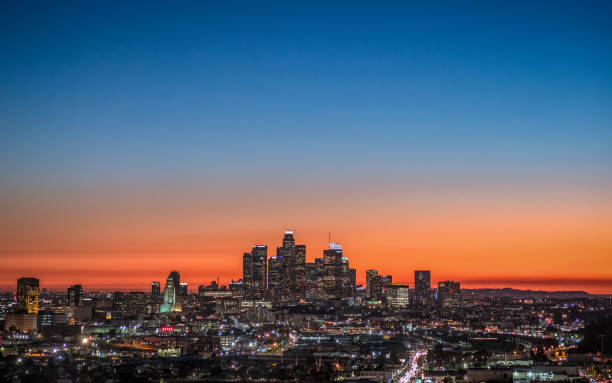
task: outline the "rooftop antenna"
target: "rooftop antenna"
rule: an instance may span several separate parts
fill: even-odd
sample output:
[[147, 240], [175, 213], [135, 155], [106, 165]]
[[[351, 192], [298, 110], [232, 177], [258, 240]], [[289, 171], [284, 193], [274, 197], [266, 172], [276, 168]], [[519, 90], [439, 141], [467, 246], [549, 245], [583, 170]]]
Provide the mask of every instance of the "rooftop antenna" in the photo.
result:
[[328, 232], [328, 242], [331, 243], [331, 232]]

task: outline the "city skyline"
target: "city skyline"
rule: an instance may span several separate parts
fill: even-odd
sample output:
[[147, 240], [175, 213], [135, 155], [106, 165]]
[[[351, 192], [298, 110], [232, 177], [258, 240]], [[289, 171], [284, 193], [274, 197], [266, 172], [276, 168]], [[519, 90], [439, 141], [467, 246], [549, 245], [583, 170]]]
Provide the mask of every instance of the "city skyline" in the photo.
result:
[[19, 383], [263, 382], [286, 383], [612, 383], [612, 40], [612, 0], [545, 0], [385, 1], [59, 1], [0, 1], [0, 381]]
[[[468, 279], [462, 279], [454, 275], [436, 275], [436, 270], [423, 266], [420, 270], [426, 270], [427, 276], [431, 286], [435, 286], [440, 282], [456, 280], [462, 283], [464, 288], [472, 289], [487, 288], [513, 288], [521, 290], [560, 291], [576, 291], [580, 290], [595, 294], [610, 294], [611, 281], [607, 279], [593, 280], [579, 280], [557, 279], [536, 281], [532, 280], [496, 280], [476, 281]], [[251, 252], [244, 252], [235, 257], [240, 263], [240, 272], [230, 276], [224, 275], [208, 278], [193, 278], [194, 272], [185, 271], [175, 267], [167, 270], [176, 270], [182, 274], [190, 276], [182, 280], [189, 282], [189, 292], [197, 292], [198, 286], [207, 284], [212, 281], [218, 282], [222, 285], [226, 285], [231, 281], [243, 280], [244, 270], [247, 264], [245, 260], [246, 256], [263, 249], [263, 254], [266, 255], [265, 272], [267, 277], [269, 260], [275, 256], [267, 253], [267, 247], [274, 248], [273, 244], [269, 245], [259, 242], [253, 244]], [[396, 275], [393, 285], [409, 285], [414, 290], [417, 278], [416, 273], [422, 273], [417, 267], [408, 271], [386, 267], [381, 264], [377, 265], [373, 260], [370, 267], [361, 269], [357, 268], [357, 283], [365, 288], [367, 279], [367, 270], [375, 270], [382, 275], [387, 274]], [[70, 282], [61, 281], [56, 284], [41, 285], [41, 288], [47, 288], [52, 291], [56, 290], [60, 291], [76, 283], [86, 285], [89, 291], [150, 291], [150, 281], [141, 281], [126, 286], [110, 284], [97, 285], [81, 279]], [[318, 258], [323, 258], [325, 252], [333, 246], [340, 246], [340, 252], [344, 250], [344, 244], [331, 241], [331, 233], [328, 233], [328, 239], [327, 246], [318, 253], [314, 254], [308, 251], [310, 247], [306, 246], [306, 263], [312, 263]], [[9, 291], [14, 290], [14, 281], [6, 288], [0, 286], [0, 290]], [[156, 274], [146, 274], [154, 276], [151, 280], [159, 282], [164, 278], [156, 278]], [[293, 236], [294, 230], [284, 230], [285, 236], [289, 233]], [[405, 278], [406, 273], [411, 273], [412, 279]], [[280, 249], [283, 241], [277, 238]], [[104, 279], [108, 276], [101, 273], [100, 278]], [[433, 278], [429, 276], [433, 271]], [[593, 286], [586, 289], [585, 286]], [[398, 279], [397, 275], [403, 276]], [[562, 288], [553, 287], [558, 286]]]
[[431, 269], [433, 280], [462, 280], [465, 286], [574, 289], [612, 294], [612, 56], [610, 46], [610, 2], [548, 4], [518, 1], [501, 4], [477, 1], [453, 4], [334, 4], [242, 3], [234, 9], [222, 3], [156, 4], [2, 4], [0, 42], [4, 48], [0, 73], [3, 95], [0, 99], [0, 180], [0, 288], [8, 290], [21, 275], [38, 275], [43, 283], [60, 288], [76, 283], [99, 287], [139, 288], [166, 270], [180, 269], [190, 282], [241, 277], [241, 254], [257, 243], [277, 246], [276, 233], [292, 227], [308, 247], [308, 260], [322, 253], [330, 230], [358, 270], [357, 279], [363, 283], [365, 269], [377, 268], [409, 283], [413, 269]]

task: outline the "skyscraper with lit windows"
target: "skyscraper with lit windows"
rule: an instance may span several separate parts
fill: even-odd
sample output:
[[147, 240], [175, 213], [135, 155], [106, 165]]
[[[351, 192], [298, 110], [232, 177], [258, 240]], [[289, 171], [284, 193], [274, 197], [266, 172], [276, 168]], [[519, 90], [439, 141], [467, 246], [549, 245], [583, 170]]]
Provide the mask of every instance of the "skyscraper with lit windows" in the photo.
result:
[[460, 282], [450, 281], [443, 281], [438, 283], [438, 288], [437, 293], [438, 299], [438, 303], [441, 308], [452, 309], [456, 309], [461, 307], [461, 297]]
[[366, 270], [366, 294], [367, 298], [372, 299], [374, 295], [374, 291], [376, 290], [377, 278], [378, 274], [378, 270], [370, 269], [371, 270]]
[[421, 306], [426, 307], [430, 305], [431, 295], [430, 272], [429, 270], [415, 270], [414, 275], [414, 301], [417, 306]]
[[78, 284], [70, 286], [67, 290], [67, 302], [69, 306], [76, 307], [81, 305], [82, 303], [83, 287], [79, 284]]
[[283, 265], [282, 261], [282, 257], [277, 256], [275, 257], [270, 257], [268, 261], [268, 290], [272, 296], [278, 296], [282, 294], [282, 284], [283, 278], [282, 269]]
[[151, 299], [153, 303], [159, 303], [161, 299], [161, 293], [160, 282], [158, 281], [154, 281], [152, 282], [151, 291]]
[[39, 309], [39, 280], [36, 278], [20, 278], [17, 282], [17, 290], [16, 294], [17, 304], [17, 310], [22, 313], [37, 314]]
[[348, 260], [349, 259], [343, 256], [342, 246], [339, 243], [329, 242], [329, 249], [323, 251], [323, 281], [322, 285], [325, 295], [329, 298], [340, 298], [349, 296], [353, 290], [350, 287], [350, 281]]
[[306, 245], [295, 245], [294, 232], [288, 229], [284, 234], [282, 246], [277, 248], [277, 261], [280, 261], [281, 269], [281, 291], [283, 298], [293, 299], [299, 297], [306, 280], [305, 270], [306, 268]]
[[180, 311], [180, 307], [177, 306], [177, 294], [180, 288], [180, 274], [176, 271], [172, 271], [168, 276], [165, 286], [164, 291], [164, 301], [160, 308], [160, 312], [165, 313], [177, 311]]
[[250, 253], [244, 253], [243, 258], [243, 275], [244, 291], [245, 297], [257, 299], [261, 299], [265, 296], [267, 288], [267, 279], [268, 275], [267, 270], [268, 265], [267, 258], [267, 245], [255, 245]]

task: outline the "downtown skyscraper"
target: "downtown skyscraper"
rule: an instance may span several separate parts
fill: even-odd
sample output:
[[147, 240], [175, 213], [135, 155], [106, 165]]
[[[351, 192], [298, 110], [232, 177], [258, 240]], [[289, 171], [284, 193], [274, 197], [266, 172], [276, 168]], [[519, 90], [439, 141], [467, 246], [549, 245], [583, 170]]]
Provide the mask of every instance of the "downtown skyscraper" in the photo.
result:
[[458, 282], [447, 280], [449, 281], [442, 281], [438, 283], [438, 288], [437, 292], [438, 298], [438, 303], [441, 308], [456, 309], [461, 308], [461, 293], [460, 282]]
[[178, 293], [180, 289], [180, 275], [178, 271], [171, 271], [167, 278], [166, 283], [164, 290], [164, 300], [159, 311], [164, 312], [168, 312], [181, 311], [180, 301], [177, 300]]
[[415, 270], [414, 275], [414, 301], [415, 305], [425, 307], [429, 306], [431, 302], [431, 293], [430, 274], [430, 270]]
[[392, 283], [392, 275], [379, 275], [377, 270], [366, 270], [366, 295], [368, 299], [381, 301], [384, 300], [386, 290]]
[[16, 294], [17, 306], [17, 310], [22, 313], [37, 314], [39, 309], [39, 280], [36, 278], [20, 278], [17, 282], [17, 290]]
[[287, 230], [284, 234], [282, 246], [277, 248], [276, 257], [270, 258], [268, 267], [269, 271], [269, 289], [271, 294], [284, 297], [282, 299], [292, 299], [300, 297], [306, 281], [306, 245], [296, 245], [293, 231]]
[[252, 299], [262, 299], [266, 294], [268, 273], [267, 250], [267, 245], [255, 245], [250, 253], [243, 253], [243, 285], [245, 297]]
[[83, 296], [83, 289], [81, 285], [80, 284], [76, 284], [71, 286], [67, 289], [67, 302], [69, 306], [76, 307], [81, 305]]
[[349, 269], [348, 258], [343, 256], [342, 247], [339, 243], [329, 242], [329, 249], [323, 251], [323, 272], [321, 277], [320, 290], [322, 290], [327, 298], [342, 298], [352, 295], [352, 289]]

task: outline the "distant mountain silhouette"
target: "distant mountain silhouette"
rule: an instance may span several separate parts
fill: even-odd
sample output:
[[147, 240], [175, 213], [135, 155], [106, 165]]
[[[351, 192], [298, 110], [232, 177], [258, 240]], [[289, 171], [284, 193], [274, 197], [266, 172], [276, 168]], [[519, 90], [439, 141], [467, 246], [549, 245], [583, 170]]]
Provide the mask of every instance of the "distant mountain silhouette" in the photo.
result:
[[462, 295], [466, 296], [489, 297], [501, 297], [524, 298], [530, 297], [535, 298], [556, 298], [560, 299], [577, 298], [585, 298], [594, 297], [596, 296], [583, 291], [558, 291], [526, 290], [522, 290], [510, 288], [492, 289], [494, 288], [486, 288], [482, 289], [462, 289]]

